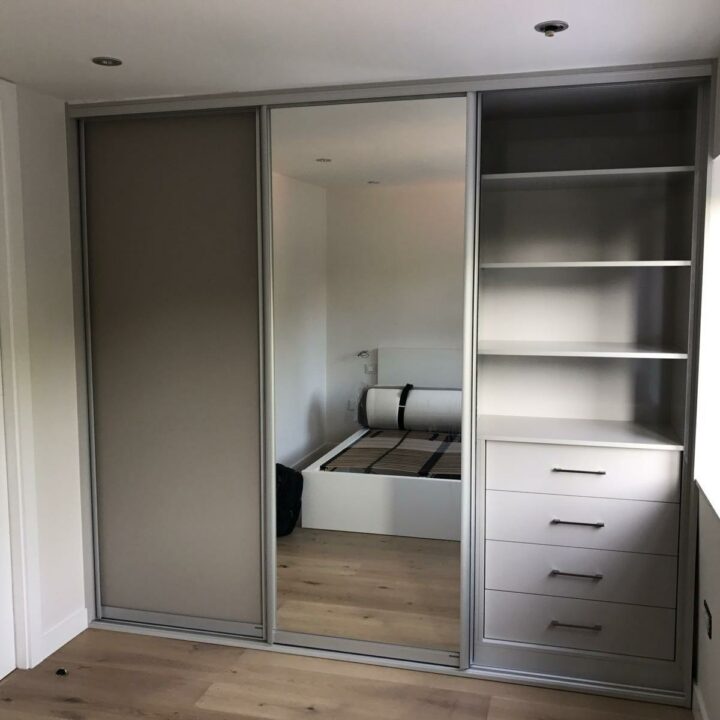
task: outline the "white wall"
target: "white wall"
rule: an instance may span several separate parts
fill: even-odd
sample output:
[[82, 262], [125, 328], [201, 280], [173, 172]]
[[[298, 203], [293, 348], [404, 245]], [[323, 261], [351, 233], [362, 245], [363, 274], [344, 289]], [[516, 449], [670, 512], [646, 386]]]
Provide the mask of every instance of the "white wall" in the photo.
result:
[[[705, 706], [707, 720], [720, 718], [720, 686], [717, 681], [720, 676], [720, 517], [720, 456], [718, 452], [718, 438], [720, 428], [720, 335], [720, 159], [711, 160], [710, 182], [708, 197], [708, 215], [705, 237], [702, 299], [695, 476], [703, 491], [700, 503], [699, 542], [699, 595], [698, 599], [699, 613], [697, 648], [697, 681], [699, 690], [695, 699]], [[714, 631], [712, 640], [708, 639], [704, 631], [702, 601], [707, 601], [714, 615]]]
[[326, 249], [326, 192], [323, 188], [274, 173], [273, 178], [273, 204], [275, 367], [276, 429], [276, 455], [278, 462], [292, 466], [325, 445], [327, 276]]
[[710, 161], [709, 183], [707, 197], [707, 219], [705, 231], [704, 246], [699, 367], [697, 429], [695, 463], [695, 475], [713, 504], [720, 510], [720, 464], [718, 460], [717, 443], [720, 430], [720, 378], [717, 369], [720, 365], [720, 258], [720, 157]]
[[356, 357], [360, 350], [376, 350], [379, 346], [460, 348], [462, 343], [464, 208], [464, 183], [458, 182], [399, 186], [369, 186], [329, 189], [328, 196], [327, 428], [329, 441], [337, 442], [356, 429], [356, 408], [349, 409], [347, 403], [354, 404], [363, 385], [375, 383], [377, 376], [365, 373], [365, 364], [373, 362]]
[[[701, 492], [699, 515], [698, 584], [698, 611], [696, 681], [697, 687], [694, 705], [703, 709], [699, 716], [704, 720], [714, 720], [720, 717], [720, 685], [717, 681], [720, 677], [720, 517]], [[707, 637], [704, 603], [708, 605], [712, 614], [712, 638]]]
[[3, 262], [0, 284], [0, 335], [4, 376], [6, 433], [13, 547], [13, 568], [18, 666], [32, 667], [87, 626], [84, 573], [77, 387], [65, 115], [64, 102], [4, 82], [0, 84], [4, 218], [0, 240]]

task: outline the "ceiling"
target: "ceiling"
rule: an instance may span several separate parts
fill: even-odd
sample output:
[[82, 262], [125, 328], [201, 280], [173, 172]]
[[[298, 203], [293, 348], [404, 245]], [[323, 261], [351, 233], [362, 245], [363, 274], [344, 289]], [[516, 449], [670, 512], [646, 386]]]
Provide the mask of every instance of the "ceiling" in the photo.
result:
[[[273, 172], [325, 187], [367, 184], [371, 181], [385, 185], [392, 185], [463, 180], [465, 168], [465, 137], [466, 103], [465, 98], [433, 98], [435, 99], [315, 106], [272, 110], [271, 119]], [[317, 158], [329, 158], [332, 162], [318, 162]]]
[[[123, 99], [479, 75], [709, 58], [720, 55], [720, 0], [510, 0], [212, 0], [0, 0], [0, 76], [71, 101]], [[569, 31], [550, 40], [532, 30], [537, 21], [560, 18], [570, 23]], [[110, 54], [124, 59], [122, 68], [104, 68], [90, 64], [90, 57]]]

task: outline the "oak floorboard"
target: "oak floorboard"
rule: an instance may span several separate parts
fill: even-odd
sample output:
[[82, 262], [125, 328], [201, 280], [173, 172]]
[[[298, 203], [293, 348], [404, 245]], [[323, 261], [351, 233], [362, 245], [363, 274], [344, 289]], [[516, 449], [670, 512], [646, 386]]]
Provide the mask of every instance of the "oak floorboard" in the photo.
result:
[[[303, 656], [101, 630], [87, 630], [33, 670], [15, 672], [0, 682], [0, 720], [261, 720], [293, 720], [312, 717], [327, 720], [565, 720], [693, 720], [690, 711], [660, 705], [462, 677]], [[69, 670], [67, 678], [54, 673], [59, 666]]]
[[291, 535], [278, 539], [277, 552], [278, 626], [284, 630], [444, 650], [457, 650], [459, 645], [460, 581], [460, 547], [458, 542], [437, 540], [297, 528]]

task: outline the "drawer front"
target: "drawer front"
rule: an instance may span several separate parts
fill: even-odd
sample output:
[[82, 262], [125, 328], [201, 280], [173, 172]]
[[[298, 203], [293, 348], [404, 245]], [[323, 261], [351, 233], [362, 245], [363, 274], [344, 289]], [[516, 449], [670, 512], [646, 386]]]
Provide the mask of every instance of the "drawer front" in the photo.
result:
[[485, 638], [516, 642], [668, 660], [674, 658], [675, 611], [671, 609], [552, 597], [493, 591], [485, 591]]
[[486, 548], [485, 584], [487, 589], [524, 593], [672, 608], [676, 605], [676, 591], [677, 559], [671, 556], [647, 555], [623, 552], [494, 541], [487, 541]]
[[677, 555], [678, 504], [628, 500], [576, 497], [497, 491], [487, 491], [486, 496], [486, 539], [527, 543], [669, 555]]
[[490, 489], [567, 495], [678, 502], [679, 498], [681, 453], [676, 451], [540, 444], [489, 441], [487, 445], [486, 466], [486, 487]]

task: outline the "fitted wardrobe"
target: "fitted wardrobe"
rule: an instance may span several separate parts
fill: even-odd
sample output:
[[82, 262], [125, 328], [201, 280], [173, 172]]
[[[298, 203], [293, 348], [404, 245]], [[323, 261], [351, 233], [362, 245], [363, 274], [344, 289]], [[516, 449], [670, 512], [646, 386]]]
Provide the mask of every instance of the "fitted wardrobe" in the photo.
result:
[[[257, 646], [293, 646], [306, 654], [333, 651], [399, 665], [418, 662], [444, 671], [688, 705], [691, 687], [695, 550], [693, 459], [697, 335], [707, 166], [708, 79], [669, 72], [666, 77], [617, 74], [583, 84], [568, 79], [448, 90], [399, 90], [398, 95], [280, 96], [256, 107], [183, 107], [173, 111], [106, 114], [101, 106], [78, 120], [93, 511], [92, 537], [98, 623]], [[461, 347], [390, 347], [351, 344], [337, 357], [363, 374], [363, 388], [397, 384], [404, 413], [411, 369], [422, 364], [426, 387], [462, 391], [461, 470], [451, 532], [435, 538], [457, 547], [459, 574], [426, 577], [428, 594], [452, 578], [454, 638], [435, 647], [418, 647], [376, 627], [371, 641], [322, 629], [289, 632], [277, 619], [278, 576], [316, 595], [325, 581], [341, 589], [346, 600], [358, 589], [360, 621], [392, 593], [408, 593], [409, 576], [353, 584], [351, 575], [370, 551], [351, 532], [311, 542], [310, 564], [323, 562], [352, 534], [350, 555], [308, 576], [288, 539], [276, 540], [276, 425], [286, 446], [316, 407], [285, 394], [293, 383], [276, 380], [279, 366], [291, 373], [321, 355], [299, 349], [303, 303], [315, 296], [313, 279], [302, 292], [284, 293], [277, 265], [282, 216], [283, 278], [302, 283], [292, 270], [307, 267], [309, 246], [288, 247], [298, 232], [317, 240], [308, 220], [314, 201], [330, 192], [349, 198], [342, 145], [403, 136], [416, 137], [423, 172], [436, 179], [454, 149], [465, 155], [451, 180], [465, 197], [464, 218], [433, 204], [432, 217], [450, 217], [464, 235], [464, 261], [452, 287], [464, 289]], [[413, 233], [435, 233], [427, 242], [441, 258], [451, 236], [425, 220], [403, 238], [403, 267], [414, 268]], [[337, 401], [336, 438], [373, 436], [373, 428], [357, 424], [353, 397]], [[340, 479], [324, 462], [328, 446], [294, 466], [332, 493]], [[339, 473], [353, 495], [332, 501], [352, 518], [371, 474], [366, 469], [355, 476]], [[321, 171], [337, 173], [323, 187], [297, 190], [296, 216], [280, 212], [278, 204], [299, 182], [313, 184]], [[366, 149], [357, 180], [378, 194], [381, 168]], [[362, 243], [365, 215], [378, 205], [356, 203], [342, 220]], [[407, 567], [425, 567], [420, 545], [406, 542]], [[337, 628], [337, 613], [328, 605], [312, 627]], [[435, 143], [420, 133], [414, 114], [446, 138]], [[389, 140], [377, 160], [389, 165], [400, 144]], [[320, 101], [339, 111], [327, 125]], [[366, 264], [392, 284], [381, 261]], [[427, 307], [443, 302], [442, 292], [434, 291]], [[326, 128], [328, 147], [318, 141], [318, 128]], [[406, 232], [397, 218], [389, 233]]]

